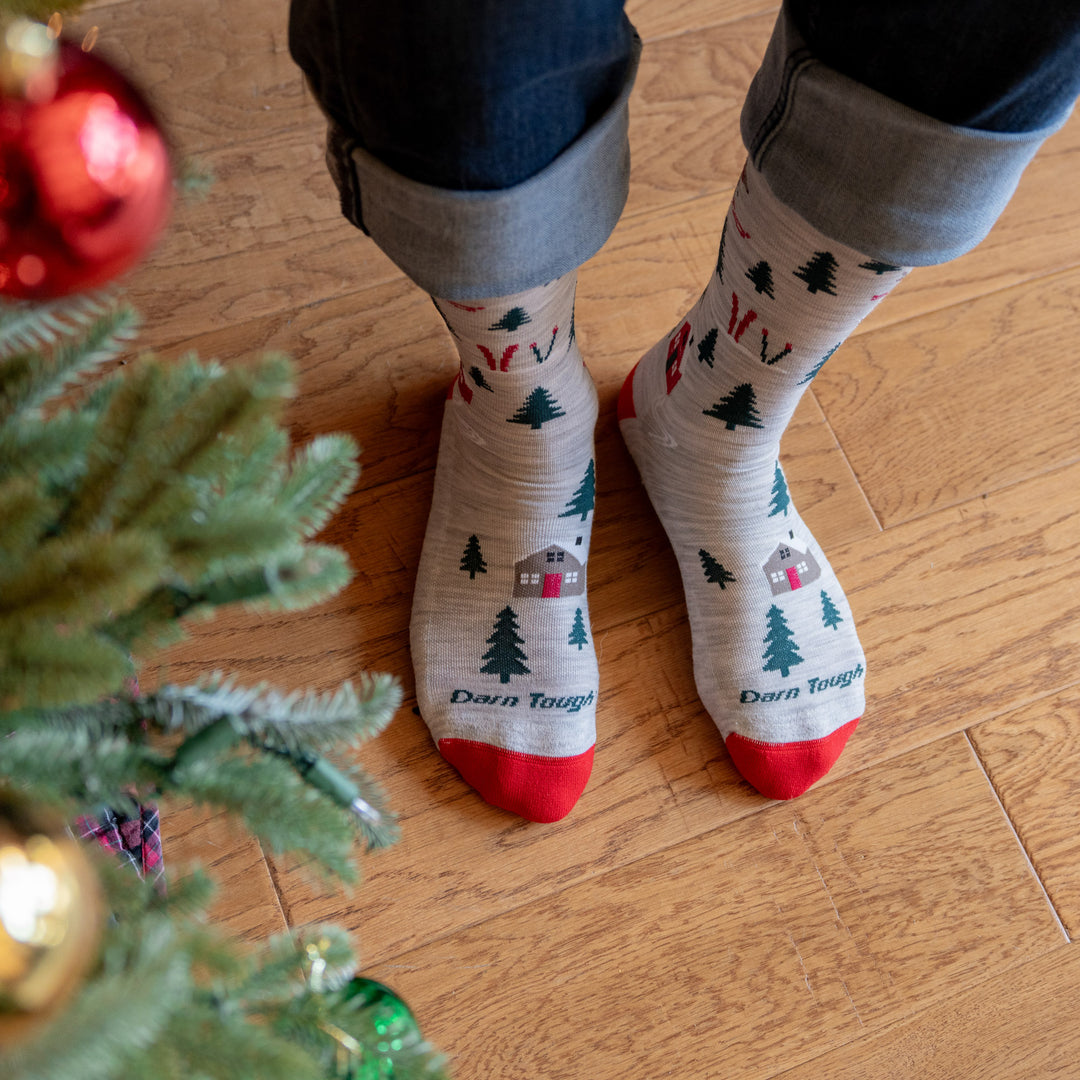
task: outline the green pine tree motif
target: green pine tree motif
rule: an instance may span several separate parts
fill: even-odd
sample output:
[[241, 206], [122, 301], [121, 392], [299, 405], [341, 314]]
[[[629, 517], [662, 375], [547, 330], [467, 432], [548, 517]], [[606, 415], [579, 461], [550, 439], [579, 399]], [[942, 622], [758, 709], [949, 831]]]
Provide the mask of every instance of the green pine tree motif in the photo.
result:
[[462, 556], [459, 569], [464, 572], [469, 572], [470, 580], [474, 580], [477, 573], [487, 573], [487, 564], [483, 558], [477, 535], [473, 534], [469, 537]]
[[726, 239], [728, 227], [728, 221], [725, 217], [718, 253], [716, 268], [717, 277], [722, 280], [723, 272], [723, 267]]
[[837, 608], [824, 589], [821, 592], [823, 625], [827, 628], [836, 629], [843, 620]]
[[798, 385], [805, 385], [811, 382], [821, 370], [825, 364], [837, 350], [843, 342], [838, 343], [824, 355], [817, 365], [802, 379]]
[[768, 517], [775, 516], [782, 513], [786, 516], [791, 501], [785, 477], [778, 461], [775, 466], [773, 487], [771, 492], [772, 500]]
[[590, 459], [582, 481], [572, 497], [568, 502], [565, 511], [560, 513], [558, 517], [572, 517], [580, 513], [582, 522], [586, 520], [588, 513], [594, 509], [595, 501], [595, 461]]
[[779, 607], [772, 605], [767, 614], [767, 631], [764, 641], [766, 650], [762, 657], [765, 662], [762, 671], [779, 671], [782, 677], [787, 678], [791, 668], [803, 662], [792, 633]]
[[496, 331], [500, 330], [512, 332], [517, 330], [523, 325], [528, 323], [532, 320], [524, 308], [515, 306], [508, 311], [496, 322], [489, 327], [489, 331]]
[[703, 411], [704, 415], [715, 417], [725, 422], [727, 430], [735, 430], [737, 425], [760, 429], [764, 427], [756, 410], [756, 396], [751, 384], [745, 383], [736, 387], [724, 398], [709, 409]]
[[460, 335], [456, 332], [448, 319], [436, 300], [432, 297], [432, 302], [447, 328], [452, 335], [453, 336], [460, 339]]
[[737, 581], [735, 576], [728, 571], [705, 549], [699, 549], [699, 555], [707, 582], [718, 584], [722, 590], [726, 588], [726, 584]]
[[878, 275], [890, 272], [898, 271], [902, 268], [889, 263], [875, 260], [870, 261], [859, 264], [860, 268], [866, 269], [873, 272]]
[[714, 327], [707, 332], [698, 345], [698, 361], [705, 363], [711, 368], [713, 367], [715, 349], [718, 337], [718, 328]]
[[555, 398], [542, 386], [538, 386], [532, 391], [513, 417], [508, 418], [507, 422], [529, 425], [534, 430], [540, 429], [543, 423], [565, 415], [564, 411], [560, 408]]
[[494, 393], [494, 388], [488, 384], [483, 375], [482, 371], [476, 366], [472, 366], [469, 371], [470, 376], [478, 387]]
[[767, 261], [761, 260], [747, 271], [745, 276], [753, 283], [758, 293], [764, 293], [771, 299], [775, 299], [772, 271]]
[[524, 644], [524, 640], [519, 634], [516, 614], [510, 606], [506, 606], [498, 614], [491, 634], [486, 643], [491, 646], [481, 659], [488, 661], [479, 669], [482, 673], [498, 675], [502, 683], [508, 683], [512, 675], [530, 674], [530, 669], [524, 664], [529, 657], [518, 647]]
[[808, 291], [812, 293], [822, 292], [835, 296], [835, 273], [838, 268], [838, 263], [830, 252], [815, 252], [811, 260], [792, 273], [807, 283]]
[[580, 653], [583, 647], [588, 644], [588, 640], [584, 625], [582, 608], [578, 607], [576, 610], [571, 631], [568, 640], [568, 645], [576, 645]]

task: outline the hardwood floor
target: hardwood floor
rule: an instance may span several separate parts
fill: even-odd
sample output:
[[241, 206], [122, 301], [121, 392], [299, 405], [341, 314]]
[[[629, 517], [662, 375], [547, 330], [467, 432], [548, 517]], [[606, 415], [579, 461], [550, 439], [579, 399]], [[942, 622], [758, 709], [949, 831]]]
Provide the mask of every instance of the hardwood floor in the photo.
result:
[[867, 716], [830, 777], [793, 804], [768, 803], [739, 779], [694, 691], [686, 619], [675, 562], [614, 428], [615, 395], [628, 368], [695, 299], [714, 263], [722, 215], [743, 157], [737, 125], [742, 98], [769, 35], [776, 8], [748, 0], [634, 0], [628, 6], [647, 44], [632, 107], [633, 182], [626, 212], [609, 243], [580, 273], [578, 336], [600, 392], [599, 487], [590, 593], [602, 688], [596, 772], [575, 813], [555, 826], [530, 825], [483, 804], [439, 757], [414, 709], [406, 623], [433, 473], [442, 396], [458, 360], [433, 307], [368, 240], [342, 221], [322, 160], [320, 118], [285, 50], [285, 4], [113, 0], [81, 16], [101, 28], [100, 45], [148, 87], [181, 151], [204, 161], [218, 177], [206, 200], [181, 203], [166, 241], [130, 283], [147, 325], [141, 342], [173, 357], [191, 349], [232, 362], [271, 348], [292, 353], [302, 370], [302, 391], [289, 416], [297, 440], [332, 429], [353, 432], [365, 448], [361, 481], [326, 535], [349, 550], [357, 580], [322, 608], [261, 619], [238, 612], [193, 629], [192, 639], [150, 665], [145, 678], [189, 679], [214, 667], [288, 686], [330, 687], [366, 668], [396, 673], [408, 696], [392, 727], [363, 754], [402, 817], [403, 842], [364, 861], [365, 882], [353, 896], [319, 887], [210, 813], [175, 806], [165, 812], [168, 863], [202, 860], [224, 885], [216, 916], [244, 936], [328, 918], [355, 930], [368, 973], [400, 989], [461, 1080], [553, 1080], [980, 1077], [1009, 1080], [1080, 1076], [1080, 955], [1070, 938], [1080, 930], [1080, 471], [1078, 342], [1080, 328], [1080, 116], [1047, 142], [991, 236], [965, 258], [914, 273], [835, 355], [806, 395], [782, 448], [793, 495], [844, 583], [859, 623], [870, 672]]

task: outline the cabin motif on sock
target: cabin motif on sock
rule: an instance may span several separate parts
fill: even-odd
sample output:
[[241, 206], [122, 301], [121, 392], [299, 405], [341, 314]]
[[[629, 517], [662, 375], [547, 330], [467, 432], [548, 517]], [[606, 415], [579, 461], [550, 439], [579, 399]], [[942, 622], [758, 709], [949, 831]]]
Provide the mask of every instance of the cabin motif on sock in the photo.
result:
[[684, 354], [691, 336], [691, 330], [689, 322], [685, 322], [675, 337], [670, 340], [665, 366], [666, 391], [669, 395], [681, 377], [681, 367]]
[[821, 568], [814, 556], [807, 551], [803, 551], [795, 544], [793, 534], [789, 534], [789, 540], [780, 543], [762, 568], [774, 596], [798, 590], [821, 576]]
[[513, 596], [553, 599], [565, 596], [576, 596], [585, 594], [586, 578], [586, 566], [567, 550], [557, 545], [552, 545], [545, 549], [534, 553], [515, 563], [515, 580]]

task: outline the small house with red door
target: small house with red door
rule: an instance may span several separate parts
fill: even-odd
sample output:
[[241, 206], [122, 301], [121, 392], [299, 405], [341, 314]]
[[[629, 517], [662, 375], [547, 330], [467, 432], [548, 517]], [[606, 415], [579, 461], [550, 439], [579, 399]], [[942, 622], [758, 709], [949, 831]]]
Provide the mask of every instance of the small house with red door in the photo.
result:
[[530, 597], [553, 598], [582, 595], [585, 591], [585, 565], [568, 551], [556, 544], [532, 554], [515, 564], [515, 582], [513, 592], [513, 597]]
[[811, 553], [800, 550], [794, 541], [793, 533], [789, 533], [790, 542], [781, 542], [764, 565], [763, 570], [769, 582], [772, 595], [794, 591], [821, 577], [821, 568]]

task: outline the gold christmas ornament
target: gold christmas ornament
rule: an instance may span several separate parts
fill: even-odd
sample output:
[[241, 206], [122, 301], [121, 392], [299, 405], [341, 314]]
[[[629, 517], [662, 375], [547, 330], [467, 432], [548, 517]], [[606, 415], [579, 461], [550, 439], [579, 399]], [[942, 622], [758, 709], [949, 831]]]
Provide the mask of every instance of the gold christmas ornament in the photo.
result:
[[75, 988], [95, 954], [101, 929], [102, 907], [97, 879], [79, 842], [57, 825], [7, 792], [0, 790], [0, 1025], [4, 1014], [45, 1012]]

